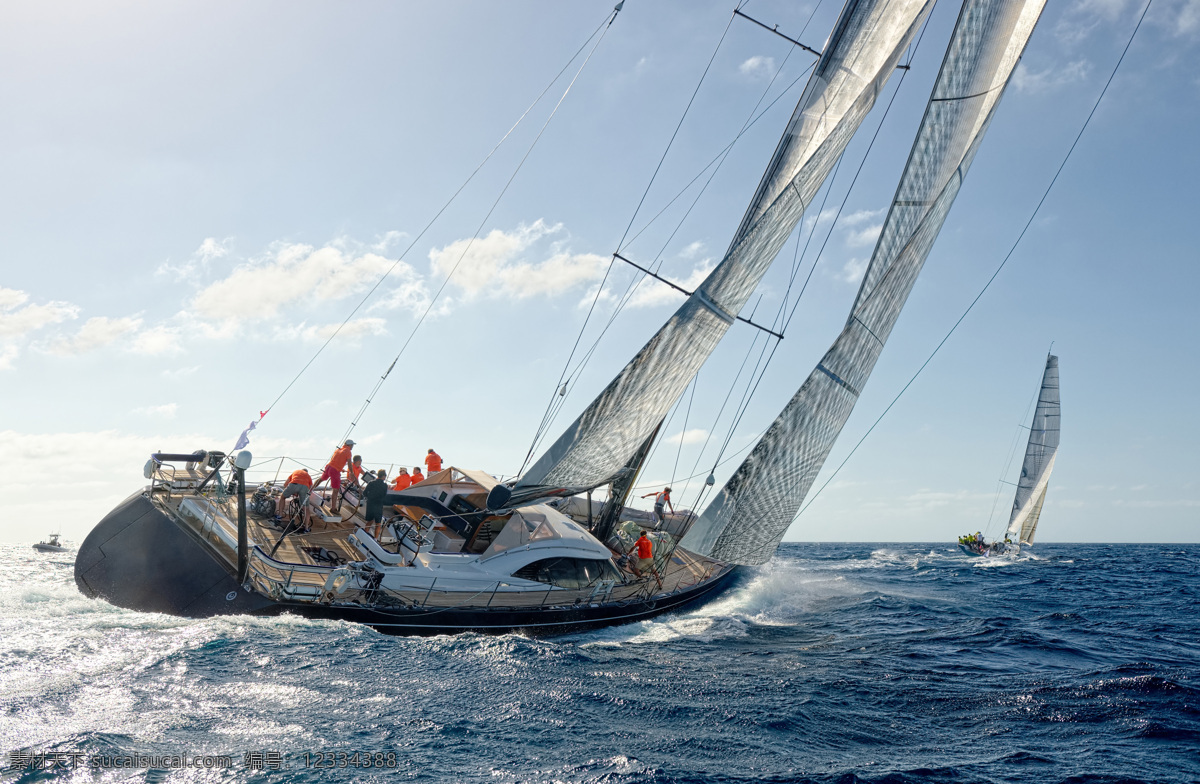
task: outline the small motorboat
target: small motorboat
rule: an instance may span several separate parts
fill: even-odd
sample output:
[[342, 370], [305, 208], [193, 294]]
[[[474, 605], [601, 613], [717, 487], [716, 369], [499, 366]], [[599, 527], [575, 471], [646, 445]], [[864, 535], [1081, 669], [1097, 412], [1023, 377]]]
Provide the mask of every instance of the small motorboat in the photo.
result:
[[33, 549], [43, 552], [66, 552], [67, 548], [60, 544], [60, 534], [51, 534], [48, 541], [39, 542], [33, 545]]

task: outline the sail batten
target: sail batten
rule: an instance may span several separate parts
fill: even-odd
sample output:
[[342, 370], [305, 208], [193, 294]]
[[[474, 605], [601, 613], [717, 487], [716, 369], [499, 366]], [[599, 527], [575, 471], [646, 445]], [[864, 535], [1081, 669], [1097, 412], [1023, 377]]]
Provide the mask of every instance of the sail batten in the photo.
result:
[[680, 544], [697, 553], [744, 565], [755, 565], [769, 560], [795, 516], [864, 387], [963, 182], [1012, 73], [1045, 4], [1045, 0], [965, 0], [903, 175], [844, 329], [824, 357]]
[[683, 392], [750, 297], [869, 111], [933, 6], [933, 0], [849, 0], [843, 10], [723, 260], [672, 317], [518, 482], [505, 503], [582, 491], [610, 482]]
[[1058, 356], [1048, 355], [1037, 403], [1030, 429], [1030, 435], [1010, 518], [1004, 538], [1016, 543], [1027, 544], [1033, 541], [1060, 440], [1061, 415]]

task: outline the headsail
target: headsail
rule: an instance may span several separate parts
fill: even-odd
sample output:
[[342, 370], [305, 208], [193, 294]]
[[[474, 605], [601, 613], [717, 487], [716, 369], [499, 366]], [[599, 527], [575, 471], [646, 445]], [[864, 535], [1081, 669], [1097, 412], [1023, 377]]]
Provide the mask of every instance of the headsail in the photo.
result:
[[682, 541], [680, 545], [697, 553], [744, 565], [762, 564], [772, 556], [821, 468], [861, 392], [955, 198], [1006, 86], [1043, 8], [1045, 0], [966, 0], [961, 12], [899, 186], [845, 328], [803, 385]]
[[725, 257], [703, 283], [607, 387], [518, 482], [508, 503], [545, 496], [574, 494], [610, 482], [675, 403], [747, 301], [878, 96], [933, 5], [933, 0], [848, 0]]
[[1033, 541], [1060, 439], [1060, 406], [1058, 356], [1050, 355], [1047, 359], [1037, 406], [1030, 429], [1030, 435], [1009, 523], [1005, 537], [1014, 542], [1029, 544]]

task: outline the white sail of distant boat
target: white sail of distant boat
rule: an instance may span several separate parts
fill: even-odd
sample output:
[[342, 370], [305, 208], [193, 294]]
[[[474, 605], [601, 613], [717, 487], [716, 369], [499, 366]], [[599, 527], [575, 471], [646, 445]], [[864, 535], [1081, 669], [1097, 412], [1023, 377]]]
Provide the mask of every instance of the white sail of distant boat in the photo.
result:
[[1060, 440], [1060, 403], [1058, 357], [1050, 354], [1047, 359], [1037, 405], [1030, 428], [1030, 435], [1005, 538], [1022, 546], [1033, 543]]
[[680, 543], [680, 547], [729, 562], [747, 565], [762, 564], [774, 554], [861, 393], [945, 219], [1044, 6], [1046, 0], [967, 0], [961, 11], [901, 181], [844, 330], [783, 411]]
[[501, 494], [497, 502], [511, 505], [550, 495], [573, 495], [611, 482], [654, 432], [740, 312], [876, 100], [930, 11], [934, 0], [852, 0], [845, 7], [724, 258], [682, 306], [517, 483], [510, 498]]

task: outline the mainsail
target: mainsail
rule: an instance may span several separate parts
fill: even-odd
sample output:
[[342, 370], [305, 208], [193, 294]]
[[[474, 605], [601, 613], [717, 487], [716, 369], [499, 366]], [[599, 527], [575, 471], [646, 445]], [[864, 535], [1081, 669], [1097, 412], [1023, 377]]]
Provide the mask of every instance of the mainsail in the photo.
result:
[[510, 498], [496, 498], [496, 503], [513, 503], [550, 495], [569, 495], [603, 485], [614, 479], [680, 396], [740, 312], [872, 106], [933, 5], [933, 0], [848, 0], [726, 255], [709, 276], [657, 333], [517, 483]]
[[902, 178], [845, 328], [806, 381], [681, 542], [682, 548], [742, 565], [760, 565], [772, 556], [835, 442], [875, 364], [955, 198], [1007, 84], [1043, 8], [1045, 0], [965, 0]]
[[1060, 407], [1058, 357], [1050, 354], [1047, 359], [1036, 409], [1030, 429], [1030, 435], [1010, 519], [1004, 538], [1022, 544], [1029, 544], [1033, 541], [1060, 439]]

